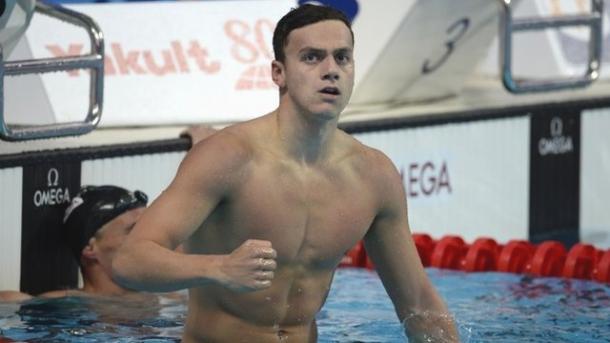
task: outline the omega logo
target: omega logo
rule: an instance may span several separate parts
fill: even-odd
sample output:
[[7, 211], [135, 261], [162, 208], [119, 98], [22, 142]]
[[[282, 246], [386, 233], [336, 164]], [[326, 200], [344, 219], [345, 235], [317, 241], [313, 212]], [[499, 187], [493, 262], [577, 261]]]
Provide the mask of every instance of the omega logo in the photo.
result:
[[55, 168], [50, 168], [47, 174], [47, 189], [40, 189], [35, 191], [33, 199], [34, 205], [37, 207], [52, 205], [57, 205], [70, 202], [70, 196], [69, 191], [67, 187], [64, 188], [58, 187], [59, 181], [59, 171]]
[[434, 195], [438, 195], [443, 192], [448, 194], [452, 193], [449, 171], [446, 160], [441, 162], [426, 161], [423, 163], [414, 162], [409, 164], [405, 175], [404, 168], [401, 168], [401, 174], [407, 195], [412, 198], [421, 197], [429, 197]]
[[561, 119], [557, 117], [553, 117], [550, 123], [550, 128], [551, 136], [553, 137], [557, 137], [562, 135], [563, 131], [563, 123]]
[[563, 135], [563, 122], [561, 118], [557, 117], [553, 117], [550, 122], [550, 138], [541, 138], [538, 143], [538, 148], [539, 154], [543, 156], [551, 154], [556, 155], [568, 153], [574, 151], [574, 146], [573, 142], [572, 137]]
[[47, 177], [48, 187], [58, 186], [59, 177], [59, 173], [56, 168], [50, 168], [47, 174]]

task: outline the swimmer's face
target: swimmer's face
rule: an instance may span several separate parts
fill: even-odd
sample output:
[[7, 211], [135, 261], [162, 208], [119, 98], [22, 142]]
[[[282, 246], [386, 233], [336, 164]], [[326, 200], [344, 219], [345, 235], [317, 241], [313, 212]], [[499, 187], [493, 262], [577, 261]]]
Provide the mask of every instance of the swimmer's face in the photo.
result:
[[115, 253], [124, 241], [126, 237], [133, 228], [135, 224], [144, 211], [144, 207], [134, 209], [130, 210], [118, 216], [107, 223], [96, 233], [90, 242], [90, 245], [93, 253], [101, 266], [109, 272], [111, 269], [111, 263]]
[[288, 44], [284, 47], [285, 57], [285, 62], [273, 61], [272, 66], [272, 74], [274, 82], [280, 87], [282, 101], [286, 101], [299, 112], [316, 114], [329, 119], [337, 118], [348, 102], [352, 92], [354, 81], [354, 68], [352, 35], [348, 27], [342, 22], [338, 20], [325, 20], [293, 30], [288, 37]]

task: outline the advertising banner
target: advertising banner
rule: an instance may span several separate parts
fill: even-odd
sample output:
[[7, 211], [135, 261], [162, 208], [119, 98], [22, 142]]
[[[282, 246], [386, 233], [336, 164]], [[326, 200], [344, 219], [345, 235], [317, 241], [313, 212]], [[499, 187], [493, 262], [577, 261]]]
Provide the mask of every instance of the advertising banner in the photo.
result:
[[[273, 59], [272, 34], [278, 19], [296, 5], [308, 2], [330, 5], [342, 10], [352, 20], [355, 37], [356, 83], [352, 105], [441, 98], [459, 90], [479, 59], [483, 58], [495, 32], [498, 7], [485, 0], [464, 0], [457, 4], [452, 0], [381, 0], [377, 1], [337, 0], [311, 1], [299, 0], [238, 0], [232, 1], [172, 2], [145, 2], [69, 5], [70, 9], [86, 14], [96, 21], [103, 32], [105, 43], [105, 70], [102, 126], [115, 126], [208, 123], [228, 123], [246, 120], [262, 115], [276, 108], [279, 96], [277, 88], [271, 79], [270, 66]], [[85, 69], [67, 72], [49, 73], [24, 82], [21, 77], [7, 79], [7, 122], [14, 124], [37, 123], [50, 116], [56, 122], [82, 121], [88, 109], [89, 75]], [[89, 40], [84, 30], [42, 15], [35, 15], [24, 39], [16, 48], [12, 59], [61, 57], [81, 55], [89, 52]]]
[[530, 220], [529, 224], [531, 241], [536, 243], [548, 240], [557, 240], [569, 246], [578, 242], [579, 238], [578, 230], [579, 226], [579, 199], [580, 195], [579, 186], [580, 158], [580, 110], [572, 111], [536, 112], [531, 114], [530, 165]]
[[408, 202], [409, 216], [412, 231], [428, 233], [438, 238], [446, 234], [458, 234], [468, 241], [485, 235], [505, 242], [510, 239], [527, 239], [528, 216], [529, 140], [529, 118], [525, 117], [392, 130], [380, 132], [355, 134], [360, 141], [384, 152], [392, 159], [402, 176]]
[[580, 202], [579, 206], [580, 220], [580, 240], [592, 244], [601, 249], [610, 249], [610, 213], [609, 209], [610, 199], [610, 182], [608, 177], [610, 173], [610, 108], [584, 110], [581, 117], [581, 146], [580, 187]]
[[23, 167], [22, 214], [21, 266], [20, 287], [21, 291], [31, 294], [37, 294], [48, 291], [76, 287], [78, 282], [77, 263], [66, 243], [66, 237], [63, 228], [63, 221], [64, 211], [80, 187], [80, 161], [66, 163], [44, 163]]
[[[161, 2], [70, 5], [70, 8], [88, 15], [96, 21], [104, 33], [105, 43], [105, 80], [102, 125], [141, 125], [167, 123], [224, 122], [244, 120], [271, 111], [277, 104], [278, 92], [270, 77], [270, 64], [273, 58], [271, 38], [276, 21], [294, 5], [294, 1], [274, 1]], [[90, 52], [88, 40], [82, 29], [39, 15], [33, 19], [26, 36], [33, 56], [37, 58], [79, 55]], [[79, 70], [67, 73], [53, 73], [42, 76], [45, 91], [59, 122], [82, 119], [86, 113], [83, 102], [88, 100], [88, 73]]]

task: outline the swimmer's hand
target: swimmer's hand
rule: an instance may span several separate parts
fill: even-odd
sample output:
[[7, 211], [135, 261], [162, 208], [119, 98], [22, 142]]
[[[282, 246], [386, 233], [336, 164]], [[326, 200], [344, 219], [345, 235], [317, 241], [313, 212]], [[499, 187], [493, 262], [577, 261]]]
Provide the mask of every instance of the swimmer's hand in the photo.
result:
[[219, 280], [224, 286], [232, 290], [240, 292], [245, 292], [254, 291], [270, 287], [277, 265], [275, 260], [277, 256], [276, 252], [272, 247], [271, 242], [260, 240], [248, 240], [228, 255], [223, 256], [221, 260], [219, 269], [221, 276]]

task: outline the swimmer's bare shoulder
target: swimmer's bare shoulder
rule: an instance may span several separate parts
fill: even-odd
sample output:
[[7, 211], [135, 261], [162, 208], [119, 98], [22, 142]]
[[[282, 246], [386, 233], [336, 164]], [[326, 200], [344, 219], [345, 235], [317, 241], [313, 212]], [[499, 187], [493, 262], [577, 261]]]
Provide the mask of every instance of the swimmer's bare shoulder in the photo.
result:
[[350, 163], [349, 166], [357, 173], [361, 180], [372, 184], [373, 192], [387, 195], [388, 190], [394, 189], [398, 187], [402, 188], [402, 182], [400, 174], [391, 159], [381, 151], [372, 147], [366, 145], [349, 135], [339, 130], [341, 145], [347, 146], [345, 156], [349, 158]]
[[[246, 137], [241, 134], [244, 130], [238, 127], [227, 127], [217, 132], [213, 135], [200, 142], [189, 151], [182, 164], [181, 169], [187, 169], [192, 168], [196, 170], [200, 170], [201, 164], [214, 161], [214, 167], [221, 170], [232, 171], [237, 170], [246, 165], [252, 155], [251, 145]], [[201, 171], [208, 173], [210, 170], [207, 168]]]
[[[126, 288], [156, 292], [164, 292], [196, 287], [211, 283], [219, 283], [228, 287], [255, 289], [262, 287], [269, 287], [271, 281], [256, 279], [256, 273], [244, 272], [245, 278], [233, 270], [247, 269], [254, 261], [262, 260], [259, 253], [271, 256], [270, 243], [251, 240], [245, 242], [230, 255], [211, 255], [189, 254], [176, 253], [174, 249], [191, 238], [195, 239], [204, 222], [222, 201], [228, 200], [248, 178], [253, 154], [250, 132], [241, 128], [245, 125], [238, 125], [234, 128], [224, 129], [204, 140], [191, 149], [181, 163], [173, 181], [155, 200], [138, 221], [111, 262], [113, 279]], [[235, 263], [237, 267], [227, 272], [225, 266]]]
[[[173, 250], [196, 231], [201, 223], [222, 200], [227, 198], [243, 181], [249, 162], [252, 157], [252, 150], [248, 141], [232, 128], [225, 128], [195, 145], [187, 154], [182, 161], [172, 182], [152, 204], [135, 226], [133, 230], [126, 239], [127, 246], [131, 241], [150, 240]], [[150, 227], [163, 228], [160, 230], [149, 230]]]
[[182, 177], [181, 170], [189, 176], [191, 172], [197, 173], [197, 179], [213, 180], [215, 176], [223, 175], [221, 185], [228, 186], [223, 191], [230, 192], [233, 186], [238, 186], [240, 182], [244, 180], [250, 163], [254, 158], [257, 150], [264, 146], [270, 135], [269, 133], [273, 122], [270, 114], [258, 118], [229, 126], [218, 131], [193, 147], [186, 156], [179, 171], [177, 179]]

